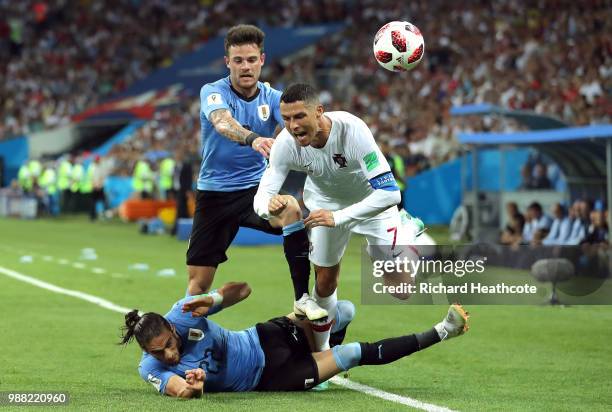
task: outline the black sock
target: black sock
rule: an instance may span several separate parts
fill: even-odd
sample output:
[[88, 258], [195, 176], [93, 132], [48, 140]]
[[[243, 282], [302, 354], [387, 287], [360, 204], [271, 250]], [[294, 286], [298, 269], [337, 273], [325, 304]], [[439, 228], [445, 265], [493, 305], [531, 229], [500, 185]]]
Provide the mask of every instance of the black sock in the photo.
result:
[[302, 229], [283, 237], [283, 243], [285, 255], [289, 266], [292, 281], [296, 300], [300, 299], [304, 293], [308, 293], [308, 289], [310, 272], [310, 262], [308, 257], [309, 251], [309, 242], [306, 230]]
[[341, 344], [344, 340], [347, 331], [348, 323], [345, 327], [337, 331], [330, 334], [329, 342], [330, 348], [334, 348], [333, 347]]
[[420, 346], [418, 335], [414, 334], [400, 337], [386, 339], [372, 343], [360, 343], [361, 349], [361, 359], [358, 365], [378, 365], [390, 363], [409, 355], [426, 347], [434, 343], [430, 343], [424, 347]]
[[441, 341], [438, 333], [434, 327], [428, 331], [421, 333], [415, 334], [417, 340], [419, 345], [419, 351]]

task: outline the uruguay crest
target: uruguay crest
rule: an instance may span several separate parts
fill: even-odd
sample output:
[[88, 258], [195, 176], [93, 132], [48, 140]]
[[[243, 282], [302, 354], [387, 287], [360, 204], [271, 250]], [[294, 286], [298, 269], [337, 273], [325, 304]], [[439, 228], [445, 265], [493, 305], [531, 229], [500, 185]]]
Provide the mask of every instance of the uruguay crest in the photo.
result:
[[267, 121], [270, 115], [270, 109], [268, 104], [266, 104], [258, 106], [258, 112], [259, 118], [263, 121]]

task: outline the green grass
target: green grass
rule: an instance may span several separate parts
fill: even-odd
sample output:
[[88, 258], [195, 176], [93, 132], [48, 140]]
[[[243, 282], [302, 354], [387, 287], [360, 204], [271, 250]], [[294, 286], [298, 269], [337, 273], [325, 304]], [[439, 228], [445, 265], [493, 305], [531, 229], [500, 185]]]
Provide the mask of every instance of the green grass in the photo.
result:
[[[611, 410], [610, 378], [612, 374], [612, 308], [607, 306], [548, 307], [544, 306], [469, 306], [472, 327], [468, 334], [386, 366], [357, 368], [350, 372], [351, 379], [383, 390], [457, 410]], [[1, 312], [0, 391], [69, 391], [71, 398], [69, 409], [86, 410], [146, 410], [179, 407], [183, 410], [201, 410], [211, 406], [216, 410], [305, 410], [309, 411], [352, 410], [399, 410], [408, 408], [336, 386], [323, 393], [277, 393], [209, 394], [202, 400], [182, 402], [160, 396], [137, 375], [138, 346], [116, 347], [122, 315], [71, 297], [61, 295], [0, 275], [0, 306]], [[185, 244], [166, 236], [145, 236], [138, 234], [137, 225], [115, 222], [90, 223], [80, 217], [56, 220], [21, 221], [0, 219], [0, 266], [64, 287], [100, 296], [122, 306], [165, 313], [174, 301], [184, 295], [186, 280], [184, 265]], [[271, 317], [287, 313], [293, 301], [290, 282], [281, 247], [232, 248], [229, 261], [220, 267], [214, 284], [232, 280], [247, 280], [253, 288], [253, 295], [239, 305], [214, 316], [216, 321], [230, 329], [244, 328]], [[374, 340], [428, 329], [444, 315], [446, 306], [415, 305], [399, 306], [360, 305], [360, 238], [354, 237], [343, 260], [339, 297], [357, 302], [357, 317], [349, 329], [347, 341]], [[82, 269], [56, 263], [61, 258], [77, 263], [82, 248], [93, 247], [99, 256], [96, 261], [80, 261], [87, 266]], [[155, 274], [163, 268], [174, 268], [178, 274], [173, 277], [160, 277]], [[127, 269], [132, 263], [147, 263], [151, 270], [144, 272]], [[20, 263], [22, 255], [32, 255], [32, 263]], [[93, 267], [105, 269], [105, 274], [91, 273]], [[52, 256], [55, 261], [45, 261], [44, 256]]]

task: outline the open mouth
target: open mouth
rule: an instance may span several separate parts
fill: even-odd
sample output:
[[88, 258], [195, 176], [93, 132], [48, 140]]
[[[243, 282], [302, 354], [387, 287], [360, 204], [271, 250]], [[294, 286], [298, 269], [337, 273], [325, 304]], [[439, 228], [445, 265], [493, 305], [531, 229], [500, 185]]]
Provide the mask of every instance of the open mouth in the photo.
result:
[[240, 78], [252, 78], [253, 76], [249, 74], [243, 74], [245, 75], [240, 75]]
[[304, 131], [302, 132], [294, 132], [294, 136], [297, 138], [301, 138], [306, 136], [307, 134], [308, 133]]

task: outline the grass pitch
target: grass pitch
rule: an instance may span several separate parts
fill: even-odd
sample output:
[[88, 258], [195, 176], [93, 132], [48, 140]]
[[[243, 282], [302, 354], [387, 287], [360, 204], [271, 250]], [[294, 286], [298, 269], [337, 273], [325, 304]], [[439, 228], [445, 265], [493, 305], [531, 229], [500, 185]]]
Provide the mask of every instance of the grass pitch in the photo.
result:
[[[607, 306], [471, 306], [471, 330], [463, 337], [446, 342], [387, 366], [358, 368], [350, 371], [350, 379], [385, 391], [456, 410], [612, 410], [612, 349], [612, 308]], [[140, 352], [136, 344], [124, 349], [116, 345], [123, 316], [84, 301], [44, 290], [0, 274], [1, 343], [0, 358], [0, 391], [69, 391], [71, 404], [56, 409], [89, 410], [145, 410], [177, 408], [200, 411], [211, 407], [218, 411], [257, 410], [299, 410], [312, 411], [355, 410], [402, 410], [410, 408], [333, 385], [328, 392], [208, 394], [202, 399], [183, 402], [161, 396], [136, 374]], [[24, 221], [0, 219], [0, 266], [67, 288], [105, 298], [121, 306], [165, 313], [173, 302], [184, 295], [186, 284], [184, 261], [186, 244], [166, 236], [145, 236], [138, 234], [137, 225], [114, 222], [91, 223], [78, 217], [53, 220]], [[251, 248], [231, 247], [228, 261], [218, 270], [215, 285], [231, 280], [247, 280], [254, 290], [248, 300], [215, 316], [213, 320], [230, 329], [240, 329], [288, 312], [292, 304], [291, 283], [280, 246]], [[339, 296], [356, 302], [357, 314], [345, 341], [375, 340], [429, 329], [444, 316], [447, 306], [372, 306], [360, 304], [360, 238], [354, 237], [342, 265]], [[82, 248], [95, 248], [97, 260], [80, 260]], [[150, 269], [143, 271], [128, 268], [135, 263], [146, 263]], [[176, 276], [157, 276], [161, 269], [175, 269]], [[434, 238], [444, 234], [433, 231]]]

